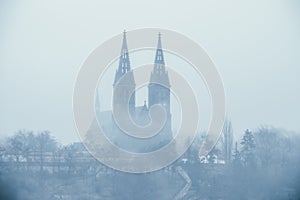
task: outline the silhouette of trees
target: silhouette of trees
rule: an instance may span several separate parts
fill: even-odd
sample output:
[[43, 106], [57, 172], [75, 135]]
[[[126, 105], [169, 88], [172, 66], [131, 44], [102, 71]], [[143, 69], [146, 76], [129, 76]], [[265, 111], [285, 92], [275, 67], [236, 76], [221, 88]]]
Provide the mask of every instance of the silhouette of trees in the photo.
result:
[[255, 144], [254, 137], [252, 133], [249, 129], [247, 129], [244, 134], [241, 143], [241, 155], [242, 161], [245, 166], [249, 166], [254, 164], [254, 152]]
[[8, 138], [7, 143], [7, 153], [13, 155], [17, 163], [21, 160], [20, 159], [22, 152], [23, 141], [22, 138], [22, 133], [18, 132], [12, 137]]
[[230, 122], [227, 118], [224, 123], [221, 140], [222, 146], [222, 150], [224, 157], [224, 159], [226, 163], [230, 163], [232, 154], [233, 136], [233, 130], [231, 120]]
[[272, 127], [262, 126], [254, 133], [256, 146], [256, 153], [259, 164], [265, 167], [276, 164], [284, 164], [285, 160], [288, 156], [289, 152], [291, 151], [291, 147], [289, 138], [278, 130]]
[[[82, 194], [79, 199], [86, 199], [90, 197], [84, 196], [84, 193], [92, 192], [97, 197], [105, 197], [112, 196], [116, 199], [144, 198], [146, 199], [159, 198], [167, 192], [168, 188], [182, 188], [182, 179], [174, 169], [179, 165], [185, 170], [192, 180], [192, 186], [186, 197], [190, 199], [196, 199], [200, 196], [206, 199], [249, 199], [297, 199], [296, 189], [300, 184], [300, 174], [299, 170], [300, 162], [300, 136], [283, 130], [271, 127], [263, 126], [252, 132], [247, 129], [239, 141], [232, 145], [232, 124], [227, 121], [223, 132], [223, 136], [218, 145], [205, 157], [205, 161], [201, 162], [197, 157], [199, 146], [192, 146], [174, 165], [157, 172], [155, 176], [151, 174], [132, 175], [115, 171], [102, 165], [91, 156], [79, 142], [67, 145], [59, 145], [48, 130], [36, 133], [30, 131], [20, 130], [6, 140], [1, 150], [0, 177], [7, 182], [8, 178], [3, 175], [7, 171], [12, 184], [16, 188], [21, 188], [26, 191], [26, 195], [36, 194], [31, 198], [46, 197], [40, 194], [47, 192], [47, 197], [55, 194], [62, 198], [64, 194]], [[220, 161], [222, 155], [228, 164]], [[197, 143], [201, 145], [202, 140], [198, 139]], [[182, 162], [184, 157], [188, 162]], [[231, 156], [224, 156], [230, 152]], [[42, 186], [42, 182], [48, 182]], [[170, 183], [175, 184], [170, 187]], [[164, 180], [165, 176], [169, 178]], [[74, 195], [69, 197], [73, 199]]]
[[51, 136], [49, 131], [43, 131], [39, 133], [38, 133], [36, 137], [36, 150], [39, 156], [40, 167], [40, 171], [44, 171], [43, 170], [45, 155], [46, 152], [55, 152], [55, 151], [57, 147], [57, 143], [52, 136]]
[[236, 166], [240, 166], [241, 164], [241, 158], [240, 151], [238, 149], [238, 142], [236, 142], [235, 145], [234, 151], [232, 157], [232, 163]]
[[67, 164], [68, 168], [68, 173], [71, 173], [72, 169], [73, 170], [75, 162], [77, 150], [74, 144], [69, 144], [71, 145], [68, 145], [63, 148], [64, 154], [64, 158]]
[[49, 131], [43, 131], [37, 134], [34, 134], [33, 131], [19, 130], [12, 136], [7, 139], [5, 146], [6, 153], [5, 153], [9, 160], [13, 162], [17, 162], [17, 167], [21, 163], [19, 162], [26, 163], [26, 169], [29, 170], [29, 165], [33, 162], [40, 162], [40, 170], [42, 171], [46, 152], [55, 151], [57, 147], [57, 143], [53, 137], [51, 136]]

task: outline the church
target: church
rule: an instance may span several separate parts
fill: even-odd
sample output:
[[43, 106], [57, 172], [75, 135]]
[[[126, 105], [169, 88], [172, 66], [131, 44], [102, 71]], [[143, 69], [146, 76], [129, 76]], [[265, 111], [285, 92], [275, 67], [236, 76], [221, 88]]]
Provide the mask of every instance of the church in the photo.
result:
[[156, 150], [169, 143], [173, 139], [172, 128], [172, 116], [170, 110], [170, 83], [168, 74], [165, 67], [164, 53], [162, 48], [161, 33], [158, 34], [158, 42], [153, 67], [150, 75], [150, 80], [148, 84], [148, 101], [141, 106], [136, 106], [136, 101], [135, 92], [136, 88], [134, 74], [130, 62], [130, 58], [127, 44], [126, 33], [124, 30], [123, 37], [123, 41], [120, 54], [118, 67], [116, 70], [113, 85], [113, 109], [119, 110], [126, 109], [134, 123], [142, 127], [152, 122], [155, 122], [156, 119], [150, 119], [149, 110], [153, 105], [159, 105], [164, 108], [166, 116], [166, 120], [159, 132], [154, 136], [146, 139], [137, 138], [127, 135], [118, 127], [112, 114], [114, 111], [100, 111], [99, 106], [99, 98], [96, 99], [96, 113], [99, 124], [106, 134], [107, 137], [116, 145], [128, 151], [137, 152], [141, 153]]

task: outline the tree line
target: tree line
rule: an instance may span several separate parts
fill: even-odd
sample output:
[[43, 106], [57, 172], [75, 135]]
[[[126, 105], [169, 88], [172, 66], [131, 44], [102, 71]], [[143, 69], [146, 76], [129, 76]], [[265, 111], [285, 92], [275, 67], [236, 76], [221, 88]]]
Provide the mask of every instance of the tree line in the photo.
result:
[[[243, 166], [258, 166], [263, 167], [275, 165], [284, 165], [291, 162], [297, 162], [299, 157], [298, 153], [300, 149], [299, 145], [300, 141], [300, 136], [287, 131], [265, 126], [260, 126], [256, 131], [245, 130], [241, 138], [234, 138], [232, 125], [230, 121], [226, 120], [224, 125], [222, 134], [217, 144], [211, 152], [204, 158], [197, 158], [199, 147], [192, 145], [188, 151], [182, 156], [188, 159], [188, 163], [212, 163], [216, 164], [220, 161], [224, 161], [220, 164], [233, 164]], [[15, 162], [17, 167], [21, 163], [28, 163], [28, 167], [32, 164], [39, 165], [41, 171], [43, 171], [45, 163], [47, 164], [51, 163], [58, 167], [62, 164], [69, 164], [83, 162], [92, 162], [94, 159], [88, 153], [82, 143], [74, 143], [67, 145], [60, 145], [55, 138], [51, 135], [49, 131], [43, 131], [35, 133], [33, 131], [19, 130], [14, 135], [7, 138], [3, 141], [0, 147], [0, 162]], [[203, 135], [198, 142], [200, 145], [205, 138]]]
[[[205, 158], [198, 158], [199, 146], [205, 138], [205, 135], [197, 138], [193, 144], [181, 158], [167, 168], [151, 174], [136, 175], [118, 172], [100, 164], [87, 152], [81, 143], [74, 143], [67, 145], [60, 145], [49, 131], [36, 132], [24, 130], [17, 131], [14, 135], [5, 139], [0, 146], [0, 174], [6, 184], [8, 179], [12, 179], [11, 185], [29, 196], [36, 195], [50, 195], [59, 193], [57, 187], [61, 188], [61, 193], [76, 194], [92, 190], [96, 197], [110, 193], [116, 197], [120, 195], [119, 190], [127, 194], [129, 199], [135, 195], [155, 195], [159, 196], [169, 192], [181, 184], [181, 179], [176, 172], [175, 167], [179, 165], [185, 170], [192, 180], [192, 188], [188, 191], [187, 198], [203, 197], [203, 199], [244, 199], [248, 197], [254, 199], [288, 199], [289, 195], [293, 197], [298, 197], [297, 190], [300, 185], [300, 173], [299, 169], [300, 163], [300, 135], [284, 130], [268, 126], [262, 126], [254, 130], [247, 129], [240, 136], [234, 135], [232, 123], [227, 120], [220, 138], [216, 146]], [[69, 188], [70, 184], [78, 185], [77, 189]], [[32, 187], [40, 192], [30, 193]], [[47, 188], [46, 192], [39, 188]], [[26, 185], [30, 185], [29, 190]], [[124, 195], [119, 198], [123, 199]], [[129, 182], [131, 184], [123, 184]]]
[[2, 164], [2, 167], [16, 168], [20, 170], [24, 170], [28, 171], [32, 169], [42, 172], [46, 169], [51, 172], [64, 170], [70, 172], [77, 167], [76, 165], [88, 163], [94, 163], [95, 161], [93, 157], [86, 151], [81, 143], [72, 143], [67, 145], [63, 145], [59, 144], [49, 131], [43, 131], [35, 133], [32, 131], [22, 130], [18, 130], [14, 135], [7, 138], [3, 141], [0, 147], [0, 164]]

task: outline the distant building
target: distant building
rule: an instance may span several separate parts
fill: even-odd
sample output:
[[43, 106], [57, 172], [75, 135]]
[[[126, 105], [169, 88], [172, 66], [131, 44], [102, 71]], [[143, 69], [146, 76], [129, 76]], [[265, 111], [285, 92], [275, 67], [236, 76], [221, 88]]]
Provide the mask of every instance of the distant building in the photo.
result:
[[153, 69], [150, 75], [150, 81], [148, 85], [148, 106], [146, 100], [142, 106], [137, 106], [135, 100], [135, 90], [136, 88], [134, 75], [131, 66], [127, 44], [126, 33], [124, 30], [123, 37], [123, 44], [122, 44], [118, 67], [115, 73], [115, 77], [113, 83], [113, 105], [114, 109], [123, 110], [128, 113], [128, 109], [133, 121], [138, 125], [143, 126], [158, 119], [150, 119], [149, 114], [149, 108], [154, 105], [160, 105], [166, 110], [166, 119], [164, 126], [158, 134], [148, 139], [142, 139], [134, 138], [125, 134], [122, 130], [119, 129], [112, 115], [112, 111], [99, 111], [99, 98], [96, 99], [96, 108], [97, 116], [102, 128], [112, 142], [119, 146], [125, 148], [123, 149], [139, 152], [146, 152], [150, 150], [154, 150], [170, 142], [173, 138], [171, 126], [171, 118], [172, 116], [170, 110], [170, 84], [168, 74], [165, 67], [164, 53], [162, 47], [161, 34], [158, 35], [158, 42]]

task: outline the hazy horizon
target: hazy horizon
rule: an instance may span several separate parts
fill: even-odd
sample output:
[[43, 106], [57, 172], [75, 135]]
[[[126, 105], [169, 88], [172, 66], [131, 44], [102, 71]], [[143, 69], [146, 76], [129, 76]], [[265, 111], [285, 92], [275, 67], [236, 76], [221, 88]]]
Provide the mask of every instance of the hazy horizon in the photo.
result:
[[[262, 125], [270, 125], [300, 133], [299, 121], [300, 105], [300, 85], [298, 81], [300, 61], [299, 57], [300, 47], [299, 4], [296, 0], [280, 1], [254, 1], [242, 2], [228, 1], [224, 2], [210, 1], [172, 2], [171, 8], [169, 2], [153, 1], [145, 1], [139, 8], [134, 6], [140, 2], [136, 0], [122, 1], [108, 1], [102, 2], [92, 1], [88, 4], [84, 1], [34, 1], [30, 0], [25, 2], [20, 1], [12, 2], [0, 2], [0, 25], [2, 29], [0, 36], [0, 88], [1, 98], [0, 103], [1, 117], [0, 138], [11, 135], [20, 129], [24, 129], [36, 131], [49, 130], [61, 143], [67, 143], [79, 140], [73, 119], [72, 104], [72, 93], [77, 74], [81, 65], [93, 49], [112, 36], [122, 33], [124, 29], [129, 30], [146, 27], [159, 27], [177, 31], [191, 38], [202, 46], [217, 66], [223, 80], [226, 94], [227, 114], [233, 125], [235, 135], [240, 136], [246, 128], [254, 129]], [[140, 63], [136, 58], [132, 56], [133, 63]], [[154, 59], [153, 54], [149, 54], [149, 59]], [[165, 60], [168, 65], [173, 61]], [[188, 8], [183, 6], [188, 3]]]

